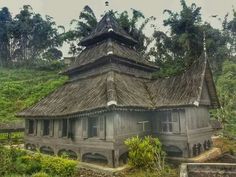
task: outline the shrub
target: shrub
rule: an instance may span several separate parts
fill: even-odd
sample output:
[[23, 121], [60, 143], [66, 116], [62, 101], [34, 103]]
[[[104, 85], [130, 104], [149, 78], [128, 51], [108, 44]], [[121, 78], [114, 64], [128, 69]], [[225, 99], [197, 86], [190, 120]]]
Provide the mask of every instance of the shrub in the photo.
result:
[[40, 172], [33, 174], [32, 177], [50, 177], [47, 173], [43, 172]]
[[159, 140], [158, 138], [153, 138], [149, 136], [145, 137], [142, 139], [137, 136], [126, 140], [125, 143], [128, 147], [129, 151], [129, 161], [130, 165], [139, 168], [149, 168], [154, 169], [152, 168], [162, 169], [164, 168], [164, 164], [165, 154], [163, 150], [162, 149], [162, 145]]
[[2, 147], [0, 147], [0, 176], [2, 176], [6, 174], [10, 171], [11, 165], [11, 161], [12, 163], [11, 159], [10, 152], [4, 148]]
[[65, 177], [65, 176], [68, 177], [73, 176], [75, 174], [76, 166], [77, 165], [76, 161], [71, 160], [67, 159], [65, 159], [58, 157], [53, 157], [53, 158], [49, 156], [44, 156], [41, 160], [42, 167], [42, 171], [43, 171], [50, 175]]
[[9, 174], [30, 175], [34, 174], [35, 175], [40, 175], [43, 177], [43, 175], [51, 176], [66, 177], [70, 177], [74, 175], [75, 174], [77, 162], [72, 160], [66, 159], [60, 157], [56, 157], [45, 155], [39, 154], [41, 153], [36, 153], [30, 154], [25, 151], [13, 148], [8, 149], [6, 148], [0, 147], [0, 176], [8, 175]]
[[42, 156], [38, 153], [35, 154], [27, 155], [22, 156], [17, 159], [15, 163], [16, 165], [16, 169], [17, 173], [22, 174], [31, 174], [36, 173], [40, 171], [42, 167], [41, 166], [41, 162], [40, 164]]

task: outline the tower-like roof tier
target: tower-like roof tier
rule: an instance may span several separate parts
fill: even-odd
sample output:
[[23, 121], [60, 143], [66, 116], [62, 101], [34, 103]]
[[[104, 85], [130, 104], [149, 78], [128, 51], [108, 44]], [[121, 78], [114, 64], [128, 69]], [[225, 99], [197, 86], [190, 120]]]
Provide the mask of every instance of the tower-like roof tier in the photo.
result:
[[96, 65], [96, 63], [102, 60], [105, 60], [105, 58], [109, 59], [109, 61], [113, 60], [117, 60], [121, 61], [128, 63], [133, 63], [133, 65], [138, 65], [141, 67], [148, 69], [152, 71], [156, 71], [160, 68], [152, 62], [150, 62], [143, 58], [137, 51], [132, 48], [125, 45], [123, 45], [112, 40], [108, 39], [108, 40], [103, 41], [93, 45], [86, 47], [75, 60], [68, 69], [65, 70], [64, 73], [67, 74], [74, 72], [83, 68], [86, 66]]
[[88, 46], [103, 40], [109, 38], [113, 38], [122, 43], [127, 44], [132, 46], [138, 43], [135, 39], [134, 39], [120, 26], [111, 13], [107, 12], [97, 25], [95, 29], [94, 28], [90, 35], [81, 40], [79, 44], [83, 46]]

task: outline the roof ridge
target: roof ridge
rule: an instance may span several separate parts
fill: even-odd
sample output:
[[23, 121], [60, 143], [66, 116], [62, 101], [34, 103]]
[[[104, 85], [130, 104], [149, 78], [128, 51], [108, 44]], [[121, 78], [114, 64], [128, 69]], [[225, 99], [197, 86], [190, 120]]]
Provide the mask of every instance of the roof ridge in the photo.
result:
[[107, 95], [107, 106], [116, 105], [117, 105], [117, 96], [115, 88], [114, 79], [115, 81], [114, 73], [113, 71], [109, 71], [108, 74], [106, 83]]
[[[199, 88], [199, 92], [197, 98], [196, 102], [195, 100], [193, 104], [197, 106], [199, 106], [201, 98], [203, 87], [205, 75], [207, 66], [207, 56], [206, 54], [202, 54], [199, 58], [199, 61], [197, 62], [201, 62], [201, 60], [204, 64], [201, 76], [201, 80], [200, 83], [201, 81]], [[203, 59], [202, 60], [202, 55], [204, 55]]]
[[[143, 82], [142, 83], [144, 87], [147, 92], [149, 98], [153, 106], [154, 108], [155, 106], [155, 105], [153, 97], [150, 90], [149, 89], [146, 83], [148, 82]], [[152, 81], [150, 80], [147, 81], [150, 82]]]

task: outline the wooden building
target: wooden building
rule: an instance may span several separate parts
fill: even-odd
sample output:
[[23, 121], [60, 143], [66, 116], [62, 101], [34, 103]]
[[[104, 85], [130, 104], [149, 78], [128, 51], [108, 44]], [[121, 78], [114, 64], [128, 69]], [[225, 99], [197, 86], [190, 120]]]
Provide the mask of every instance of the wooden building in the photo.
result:
[[134, 47], [137, 41], [130, 36], [122, 29], [111, 15], [107, 12], [101, 20], [91, 34], [79, 43], [85, 48], [75, 61], [64, 73], [70, 77], [69, 81], [33, 106], [19, 113], [19, 116], [25, 118], [26, 127], [25, 138], [25, 148], [30, 149], [39, 148], [41, 152], [52, 154], [59, 154], [66, 152], [72, 156], [79, 158], [83, 161], [99, 160], [104, 162], [113, 167], [119, 166], [127, 157], [127, 148], [124, 144], [124, 140], [133, 136], [140, 136], [151, 135], [157, 137], [161, 140], [168, 155], [176, 157], [190, 157], [195, 156], [211, 147], [211, 142], [212, 129], [209, 118], [209, 109], [218, 107], [219, 105], [215, 87], [207, 58], [203, 56], [196, 60], [188, 70], [184, 73], [173, 77], [153, 79], [151, 74], [158, 71], [159, 67], [146, 60], [136, 51]]

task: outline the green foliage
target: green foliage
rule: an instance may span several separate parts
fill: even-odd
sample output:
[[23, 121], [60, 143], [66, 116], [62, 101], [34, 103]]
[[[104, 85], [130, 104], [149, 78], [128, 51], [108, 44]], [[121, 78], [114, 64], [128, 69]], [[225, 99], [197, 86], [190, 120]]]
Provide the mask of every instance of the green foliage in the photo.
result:
[[51, 60], [56, 55], [49, 55], [52, 51], [56, 52], [58, 58], [62, 53], [57, 49], [55, 51], [55, 47], [61, 46], [63, 42], [58, 32], [59, 27], [55, 27], [57, 26], [50, 16], [46, 16], [44, 19], [40, 14], [34, 13], [32, 7], [28, 5], [24, 5], [18, 14], [13, 18], [7, 7], [0, 9], [0, 66], [10, 66], [14, 65], [13, 61], [20, 65], [31, 66], [32, 62], [38, 60], [42, 60], [42, 55], [45, 51], [49, 51], [47, 53]]
[[229, 38], [226, 32], [213, 28], [210, 24], [206, 22], [202, 24], [200, 11], [202, 7], [198, 7], [194, 3], [188, 6], [185, 0], [180, 0], [182, 8], [180, 12], [174, 12], [170, 10], [165, 10], [164, 13], [166, 13], [170, 16], [164, 20], [164, 26], [168, 26], [171, 32], [170, 35], [165, 33], [161, 31], [155, 31], [153, 35], [155, 42], [149, 53], [149, 55], [153, 57], [158, 65], [162, 68], [158, 75], [163, 76], [168, 76], [176, 74], [182, 71], [187, 69], [194, 61], [198, 59], [203, 52], [203, 44], [204, 32], [205, 34], [207, 54], [211, 64], [214, 73], [220, 73], [223, 61], [230, 55], [230, 51], [227, 46], [227, 42]]
[[67, 79], [66, 77], [58, 75], [58, 70], [54, 71], [46, 71], [19, 69], [14, 69], [0, 68], [0, 108], [1, 106], [0, 113], [0, 122], [8, 122], [17, 120], [15, 114], [21, 110], [35, 103], [64, 83]]
[[8, 149], [6, 148], [1, 147], [0, 150], [0, 159], [1, 157], [0, 166], [1, 164], [0, 172], [0, 176], [8, 175], [12, 174], [23, 175], [27, 175], [42, 176], [42, 177], [46, 176], [71, 177], [75, 175], [77, 162], [72, 160], [66, 159], [60, 157], [56, 157], [45, 155], [38, 153], [29, 154], [25, 151], [13, 148]]
[[184, 67], [183, 67], [184, 65], [183, 60], [179, 59], [175, 59], [177, 60], [168, 60], [164, 62], [157, 62], [159, 63], [158, 65], [160, 66], [160, 70], [157, 72], [153, 73], [152, 77], [155, 78], [161, 78], [165, 77], [174, 76], [184, 72]]
[[164, 169], [164, 165], [165, 153], [162, 149], [162, 146], [160, 142], [157, 138], [153, 138], [149, 136], [145, 137], [142, 139], [137, 136], [138, 137], [133, 137], [129, 139], [126, 140], [125, 143], [128, 147], [129, 151], [129, 163], [132, 164], [130, 165], [138, 168], [151, 169], [156, 169], [160, 170]]
[[11, 173], [15, 173], [16, 171], [16, 166], [15, 161], [20, 157], [26, 154], [25, 153], [24, 151], [21, 151], [17, 149], [12, 148], [8, 149], [4, 148], [5, 147], [0, 147], [0, 167], [1, 165], [0, 172], [0, 176], [1, 176]]
[[74, 175], [75, 173], [77, 163], [76, 162], [71, 160], [65, 159], [59, 157], [55, 157], [51, 158], [50, 156], [45, 156], [45, 157], [41, 159], [42, 169], [42, 170], [48, 174], [58, 176], [64, 177], [65, 176], [69, 177]]
[[38, 172], [34, 174], [33, 173], [32, 177], [50, 177], [47, 173], [43, 172]]
[[12, 165], [10, 154], [7, 150], [6, 152], [1, 146], [0, 149], [0, 160], [1, 158], [0, 163], [0, 168], [1, 166], [0, 171], [0, 176], [2, 176], [9, 172], [11, 168], [11, 163]]
[[176, 59], [177, 58], [182, 58], [182, 56], [185, 62], [185, 66], [189, 66], [194, 58], [198, 58], [199, 54], [202, 50], [202, 37], [200, 27], [201, 20], [201, 16], [200, 12], [201, 8], [196, 6], [194, 3], [189, 6], [188, 7], [185, 1], [186, 0], [180, 0], [182, 8], [182, 10], [178, 13], [173, 12], [169, 10], [165, 10], [164, 13], [168, 13], [169, 14], [169, 18], [165, 20], [164, 21], [164, 26], [169, 26], [171, 31], [171, 38], [172, 44], [170, 49], [174, 54]]
[[222, 74], [217, 78], [217, 80], [216, 85], [220, 103], [221, 103], [221, 108], [214, 111], [213, 112], [213, 117], [214, 117], [220, 121], [224, 126], [225, 130], [229, 135], [234, 136], [236, 135], [236, 63], [232, 61], [226, 60], [223, 64]]

